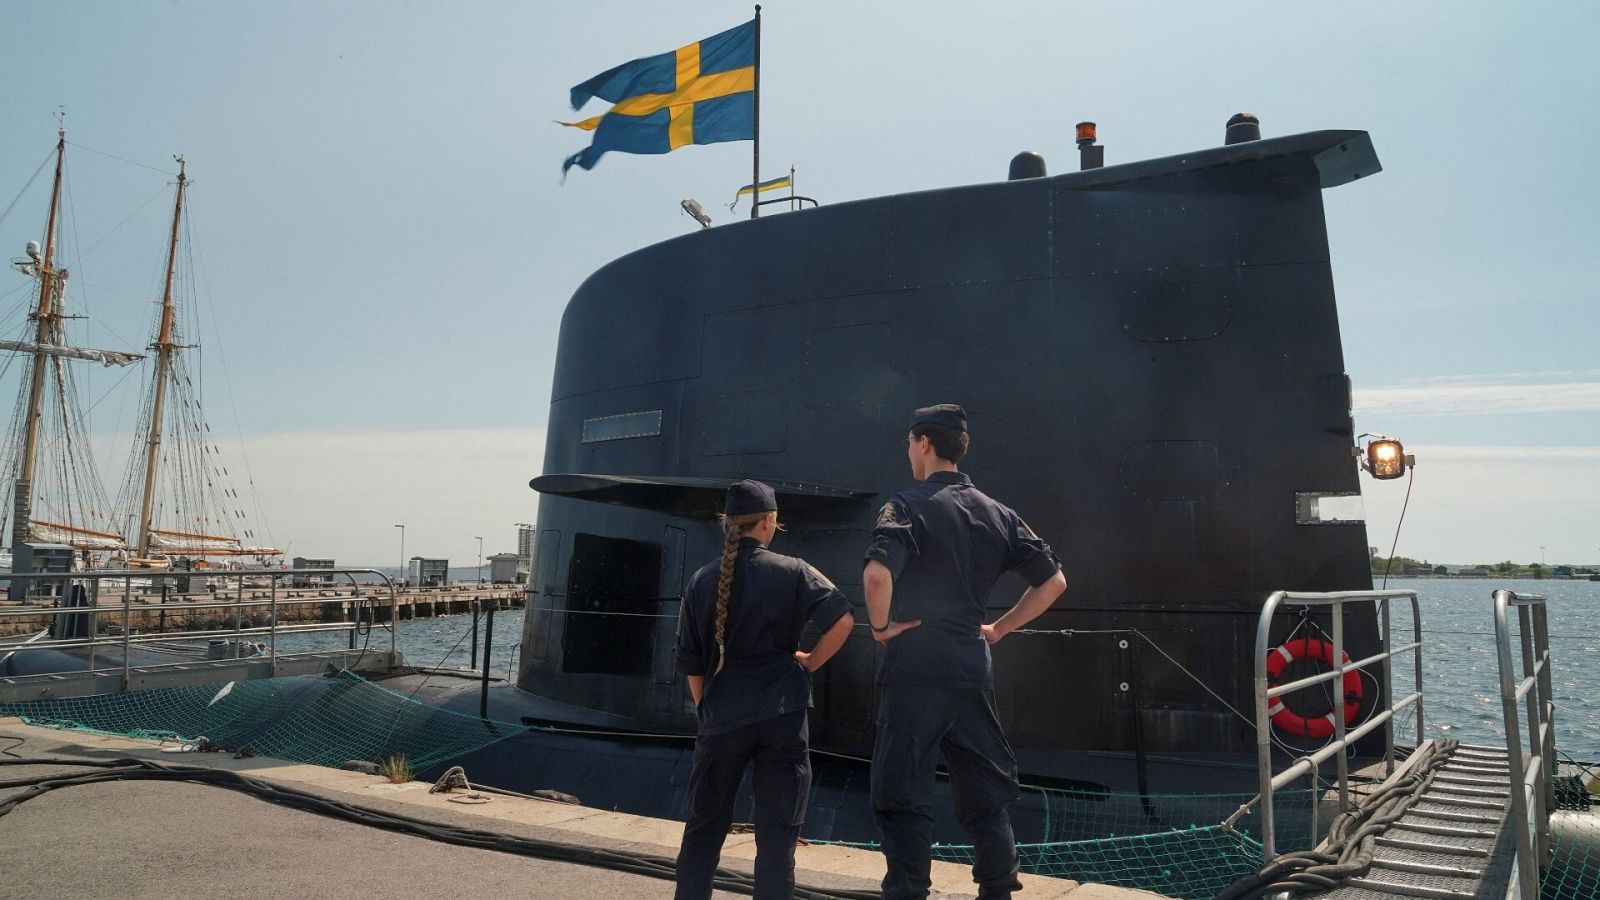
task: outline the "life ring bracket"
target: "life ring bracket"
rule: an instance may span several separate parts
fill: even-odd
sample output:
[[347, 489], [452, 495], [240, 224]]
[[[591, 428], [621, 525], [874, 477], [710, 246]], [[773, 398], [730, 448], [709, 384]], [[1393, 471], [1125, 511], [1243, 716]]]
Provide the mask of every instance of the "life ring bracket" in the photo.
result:
[[[1319, 662], [1330, 669], [1334, 668], [1332, 643], [1314, 638], [1295, 638], [1267, 652], [1266, 667], [1269, 686], [1275, 684], [1290, 663], [1307, 660]], [[1326, 739], [1335, 733], [1335, 713], [1332, 709], [1324, 715], [1306, 716], [1292, 709], [1280, 698], [1272, 698], [1268, 708], [1272, 724], [1293, 735], [1314, 739]], [[1344, 699], [1344, 725], [1349, 726], [1357, 716], [1364, 698], [1364, 687], [1361, 670], [1349, 667], [1352, 661], [1346, 652], [1341, 654], [1339, 666], [1345, 668], [1342, 680]]]

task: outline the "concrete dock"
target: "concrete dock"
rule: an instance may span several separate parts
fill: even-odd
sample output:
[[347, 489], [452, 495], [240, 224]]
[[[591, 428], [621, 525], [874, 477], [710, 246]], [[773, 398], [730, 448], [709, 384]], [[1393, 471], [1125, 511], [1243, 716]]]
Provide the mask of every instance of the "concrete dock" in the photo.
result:
[[[20, 805], [0, 819], [5, 871], [0, 896], [25, 898], [164, 898], [187, 895], [345, 898], [533, 895], [577, 900], [672, 897], [672, 882], [648, 876], [454, 845], [274, 805], [243, 793], [200, 784], [164, 781], [120, 781], [57, 789]], [[482, 805], [459, 805], [420, 782], [392, 784], [382, 777], [262, 758], [235, 759], [224, 753], [173, 752], [176, 748], [111, 736], [32, 727], [14, 718], [0, 718], [0, 754], [9, 759], [100, 760], [139, 758], [166, 764], [226, 769], [364, 809], [406, 816], [442, 826], [469, 828], [573, 846], [670, 858], [676, 854], [682, 824], [546, 801], [497, 796]], [[821, 890], [875, 890], [883, 868], [878, 853], [831, 846], [802, 845], [797, 852], [797, 883]], [[1025, 874], [1022, 897], [1040, 900], [1147, 900], [1156, 894]], [[940, 900], [974, 896], [967, 867], [934, 863], [934, 896]], [[725, 846], [722, 866], [749, 874], [754, 855], [753, 836], [733, 833]], [[83, 767], [31, 763], [0, 766], [0, 782], [46, 774], [82, 774]], [[0, 802], [19, 790], [0, 787]], [[718, 891], [719, 900], [743, 895]]]

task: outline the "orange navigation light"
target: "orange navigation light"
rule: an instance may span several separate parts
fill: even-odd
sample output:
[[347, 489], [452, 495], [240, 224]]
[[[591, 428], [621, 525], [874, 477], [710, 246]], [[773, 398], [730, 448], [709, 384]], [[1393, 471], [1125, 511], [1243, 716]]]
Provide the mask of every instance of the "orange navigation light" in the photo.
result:
[[1080, 122], [1076, 125], [1076, 140], [1079, 145], [1083, 145], [1086, 142], [1092, 144], [1096, 139], [1096, 123], [1088, 121]]

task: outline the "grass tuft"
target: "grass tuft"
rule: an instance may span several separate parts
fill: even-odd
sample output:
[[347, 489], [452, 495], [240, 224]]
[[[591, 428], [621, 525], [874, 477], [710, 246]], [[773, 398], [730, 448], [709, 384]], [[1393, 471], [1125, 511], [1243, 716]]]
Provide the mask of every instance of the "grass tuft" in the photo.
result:
[[415, 774], [404, 754], [394, 754], [386, 758], [379, 766], [379, 771], [390, 783], [401, 784], [413, 780]]

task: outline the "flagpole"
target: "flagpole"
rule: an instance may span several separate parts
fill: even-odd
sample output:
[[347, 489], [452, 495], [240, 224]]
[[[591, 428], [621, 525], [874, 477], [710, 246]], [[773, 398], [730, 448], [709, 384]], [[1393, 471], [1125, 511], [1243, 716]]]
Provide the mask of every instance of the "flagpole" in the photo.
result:
[[760, 65], [761, 5], [755, 4], [755, 42], [754, 65], [753, 116], [754, 121], [753, 164], [752, 184], [753, 188], [751, 214], [752, 219], [758, 218], [759, 212], [759, 189], [755, 187], [760, 184], [759, 153], [759, 125]]

